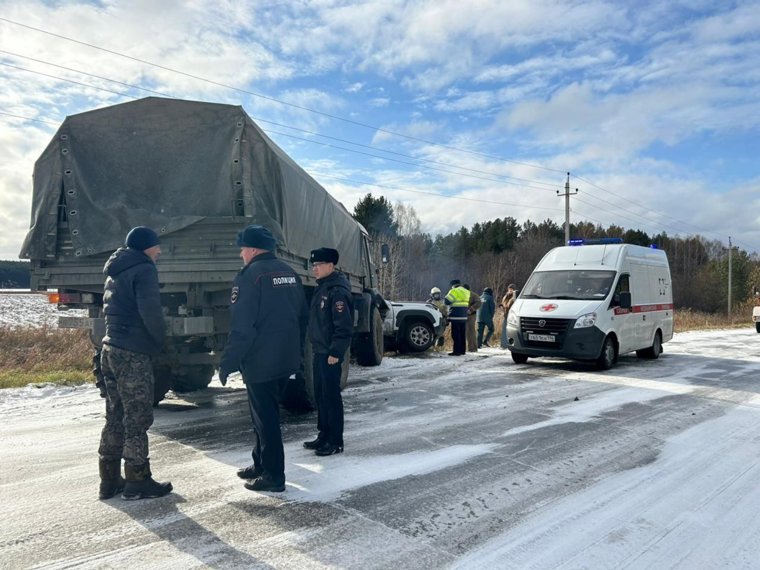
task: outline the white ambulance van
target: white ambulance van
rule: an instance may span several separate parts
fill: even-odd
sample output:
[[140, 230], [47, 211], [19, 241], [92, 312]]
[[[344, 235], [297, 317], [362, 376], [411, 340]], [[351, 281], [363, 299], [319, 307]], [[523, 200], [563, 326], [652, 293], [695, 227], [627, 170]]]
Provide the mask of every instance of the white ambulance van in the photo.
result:
[[547, 253], [534, 270], [509, 313], [507, 321], [508, 346], [515, 363], [525, 363], [529, 357], [552, 356], [595, 362], [600, 369], [608, 369], [614, 365], [619, 355], [634, 351], [641, 358], [657, 359], [662, 351], [662, 344], [673, 337], [673, 305], [670, 270], [665, 251], [623, 243], [619, 238], [604, 238], [594, 240], [570, 240], [569, 245], [553, 249]]

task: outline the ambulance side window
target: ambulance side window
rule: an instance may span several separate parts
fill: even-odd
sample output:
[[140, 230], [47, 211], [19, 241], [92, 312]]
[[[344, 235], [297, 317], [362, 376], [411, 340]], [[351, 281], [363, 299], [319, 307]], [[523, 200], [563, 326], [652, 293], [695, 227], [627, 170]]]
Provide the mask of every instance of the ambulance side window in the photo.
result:
[[620, 276], [611, 301], [611, 307], [620, 306], [620, 292], [630, 292], [629, 279], [629, 274], [625, 274]]

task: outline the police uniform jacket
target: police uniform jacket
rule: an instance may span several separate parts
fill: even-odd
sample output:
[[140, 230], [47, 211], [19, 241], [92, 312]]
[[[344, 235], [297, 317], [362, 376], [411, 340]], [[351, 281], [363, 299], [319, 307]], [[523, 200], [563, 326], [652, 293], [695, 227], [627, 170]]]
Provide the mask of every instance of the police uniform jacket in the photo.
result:
[[103, 340], [104, 344], [139, 353], [152, 355], [158, 353], [164, 345], [166, 327], [162, 310], [157, 269], [152, 259], [142, 251], [130, 248], [120, 248], [111, 255], [104, 267], [103, 271], [106, 276], [103, 301], [106, 326], [106, 334]]
[[300, 278], [288, 265], [270, 252], [257, 256], [238, 273], [234, 280], [230, 302], [230, 332], [227, 345], [219, 367], [226, 374], [239, 370], [243, 373], [245, 382], [261, 383], [287, 377], [299, 371], [302, 358], [302, 347], [308, 316], [308, 310]]
[[470, 291], [469, 291], [460, 285], [455, 287], [454, 287], [449, 291], [444, 300], [445, 304], [450, 307], [448, 317], [450, 321], [467, 321], [470, 296]]
[[353, 328], [353, 314], [352, 301], [348, 279], [341, 272], [335, 271], [328, 276], [317, 280], [318, 287], [312, 296], [309, 323], [309, 337], [312, 343], [314, 354], [327, 354], [342, 360], [351, 343]]

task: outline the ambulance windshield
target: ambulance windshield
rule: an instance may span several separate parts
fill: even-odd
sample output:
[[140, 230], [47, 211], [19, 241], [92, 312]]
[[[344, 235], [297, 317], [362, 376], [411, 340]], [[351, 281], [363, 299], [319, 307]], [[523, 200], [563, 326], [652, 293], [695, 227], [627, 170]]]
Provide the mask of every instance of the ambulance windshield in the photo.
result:
[[602, 300], [609, 295], [616, 272], [605, 270], [558, 270], [556, 271], [542, 271], [532, 273], [519, 298], [528, 299], [594, 300]]

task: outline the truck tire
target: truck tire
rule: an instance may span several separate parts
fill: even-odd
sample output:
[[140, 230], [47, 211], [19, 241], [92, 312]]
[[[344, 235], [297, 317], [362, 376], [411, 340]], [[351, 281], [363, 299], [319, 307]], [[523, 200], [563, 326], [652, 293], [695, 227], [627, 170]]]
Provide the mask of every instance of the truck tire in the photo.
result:
[[638, 358], [652, 359], [657, 359], [662, 352], [662, 345], [661, 334], [659, 329], [655, 334], [652, 346], [645, 349], [635, 351]]
[[[296, 413], [305, 413], [316, 409], [316, 401], [314, 388], [313, 365], [313, 353], [311, 343], [307, 342], [304, 352], [304, 362], [302, 371], [297, 374], [295, 378], [289, 381], [282, 399], [282, 405], [289, 411]], [[346, 387], [348, 378], [350, 354], [350, 350], [347, 350], [342, 363], [340, 385], [342, 390]]]
[[617, 357], [617, 351], [614, 339], [611, 336], [607, 336], [603, 343], [600, 355], [596, 361], [596, 365], [599, 370], [609, 370], [615, 364]]
[[511, 356], [514, 363], [519, 364], [524, 364], [526, 363], [528, 359], [528, 355], [521, 353], [511, 351]]
[[416, 320], [405, 324], [401, 337], [401, 341], [400, 345], [404, 351], [419, 353], [424, 352], [430, 348], [435, 340], [435, 336], [433, 328], [430, 323], [420, 320]]
[[171, 386], [172, 381], [170, 368], [166, 367], [154, 367], [153, 369], [154, 381], [154, 388], [153, 407], [157, 406], [164, 398]]
[[341, 373], [340, 386], [341, 390], [345, 389], [348, 383], [349, 370], [350, 366], [350, 348], [344, 356], [343, 362], [341, 364]]
[[362, 366], [378, 366], [382, 361], [384, 350], [383, 324], [381, 315], [377, 307], [373, 305], [371, 309], [371, 315], [369, 323], [370, 328], [370, 332], [361, 336], [355, 343], [354, 350], [356, 357], [357, 363]]
[[304, 356], [301, 370], [296, 374], [295, 378], [290, 380], [287, 385], [282, 398], [282, 404], [284, 408], [291, 412], [298, 413], [306, 413], [315, 409], [316, 405], [314, 394], [313, 371], [313, 354], [311, 342], [307, 339], [304, 349]]
[[760, 322], [757, 322], [756, 325], [756, 329], [757, 333], [760, 333]]
[[214, 368], [210, 365], [197, 365], [195, 366], [185, 366], [181, 367], [179, 373], [173, 377], [171, 386], [172, 390], [179, 393], [196, 391], [208, 387], [214, 374]]

